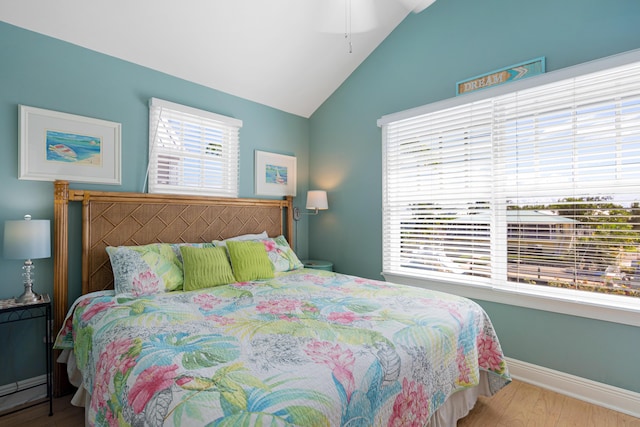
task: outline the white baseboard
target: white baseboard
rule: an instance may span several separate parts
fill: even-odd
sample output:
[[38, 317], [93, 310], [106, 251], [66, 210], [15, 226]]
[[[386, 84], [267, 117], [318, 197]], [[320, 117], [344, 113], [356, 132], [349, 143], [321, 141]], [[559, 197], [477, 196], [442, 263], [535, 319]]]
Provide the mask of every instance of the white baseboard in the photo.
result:
[[46, 375], [43, 375], [31, 378], [6, 385], [0, 386], [0, 412], [6, 411], [18, 406], [44, 398], [47, 396]]
[[550, 369], [507, 357], [508, 368], [513, 378], [581, 400], [635, 417], [640, 418], [640, 393], [635, 392], [612, 386]]

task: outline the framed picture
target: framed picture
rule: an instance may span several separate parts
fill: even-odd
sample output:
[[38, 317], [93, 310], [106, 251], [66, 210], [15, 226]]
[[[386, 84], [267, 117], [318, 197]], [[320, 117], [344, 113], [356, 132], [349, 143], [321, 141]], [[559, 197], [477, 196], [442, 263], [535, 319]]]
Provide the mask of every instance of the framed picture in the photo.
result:
[[53, 181], [57, 179], [79, 182], [121, 185], [121, 124], [113, 122], [32, 107], [19, 105], [19, 164], [18, 179], [30, 180]]
[[260, 151], [255, 151], [255, 168], [256, 190], [256, 195], [283, 196], [296, 196], [296, 157]]

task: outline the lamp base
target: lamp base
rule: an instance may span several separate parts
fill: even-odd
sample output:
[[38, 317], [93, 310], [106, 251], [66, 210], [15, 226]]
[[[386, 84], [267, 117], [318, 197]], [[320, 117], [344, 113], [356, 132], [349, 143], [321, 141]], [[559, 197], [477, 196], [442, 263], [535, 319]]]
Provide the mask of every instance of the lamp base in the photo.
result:
[[31, 277], [32, 271], [34, 268], [33, 263], [31, 259], [26, 259], [22, 268], [24, 271], [23, 275], [24, 279], [24, 292], [18, 297], [15, 300], [17, 303], [22, 304], [34, 303], [40, 300], [40, 296], [32, 291], [32, 287], [33, 283]]
[[40, 300], [40, 296], [32, 291], [32, 289], [30, 285], [25, 284], [25, 290], [19, 297], [15, 298], [15, 301], [20, 304], [23, 304], [34, 303]]

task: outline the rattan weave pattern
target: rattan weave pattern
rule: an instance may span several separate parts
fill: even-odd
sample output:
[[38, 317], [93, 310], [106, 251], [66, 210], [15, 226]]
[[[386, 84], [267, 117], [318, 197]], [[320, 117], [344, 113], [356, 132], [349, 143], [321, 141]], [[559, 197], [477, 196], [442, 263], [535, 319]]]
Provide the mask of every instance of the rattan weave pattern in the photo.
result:
[[283, 233], [282, 226], [282, 211], [279, 207], [247, 206], [207, 206], [199, 204], [181, 204], [126, 202], [112, 202], [90, 201], [88, 206], [89, 222], [89, 256], [88, 260], [89, 276], [88, 288], [83, 293], [113, 288], [113, 276], [109, 259], [105, 250], [107, 246], [140, 245], [159, 242], [166, 243], [197, 243], [223, 239], [241, 234], [267, 232], [269, 236], [276, 236]]

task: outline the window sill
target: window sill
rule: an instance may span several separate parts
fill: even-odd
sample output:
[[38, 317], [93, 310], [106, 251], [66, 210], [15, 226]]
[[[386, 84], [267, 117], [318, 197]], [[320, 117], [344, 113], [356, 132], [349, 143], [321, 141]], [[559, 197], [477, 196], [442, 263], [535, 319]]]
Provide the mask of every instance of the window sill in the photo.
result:
[[507, 288], [465, 284], [427, 279], [415, 276], [383, 272], [383, 277], [390, 282], [404, 284], [459, 295], [464, 297], [552, 312], [635, 326], [640, 326], [640, 299], [635, 298], [596, 294], [592, 295], [586, 292], [552, 288], [545, 288], [545, 292], [539, 291], [538, 286], [526, 285], [519, 285], [513, 288]]

